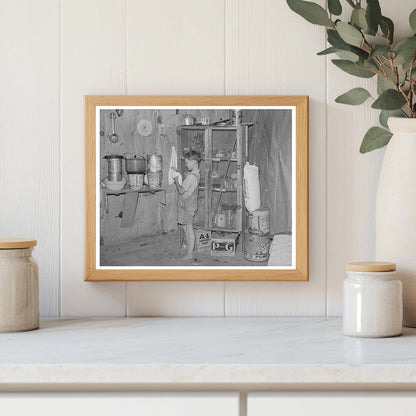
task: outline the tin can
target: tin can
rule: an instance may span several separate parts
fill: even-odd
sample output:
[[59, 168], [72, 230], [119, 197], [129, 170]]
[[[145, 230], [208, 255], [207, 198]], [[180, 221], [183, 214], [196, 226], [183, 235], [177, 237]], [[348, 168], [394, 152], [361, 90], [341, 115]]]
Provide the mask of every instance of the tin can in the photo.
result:
[[263, 262], [269, 260], [270, 240], [269, 234], [265, 235], [258, 235], [245, 231], [244, 240], [244, 258], [250, 261], [255, 262]]
[[129, 185], [131, 190], [140, 190], [143, 188], [144, 180], [144, 175], [142, 174], [130, 174], [128, 175], [129, 181]]
[[148, 172], [147, 174], [147, 178], [148, 184], [150, 189], [159, 189], [161, 188], [162, 180], [162, 172]]
[[147, 171], [150, 172], [156, 173], [162, 171], [163, 161], [162, 155], [152, 154], [151, 155], [147, 155]]
[[269, 218], [270, 216], [268, 208], [259, 208], [259, 209], [248, 213], [248, 228], [251, 234], [265, 235], [269, 234], [270, 228], [270, 222]]
[[232, 125], [236, 126], [240, 126], [242, 123], [242, 111], [238, 109], [234, 109], [236, 110], [231, 110], [231, 117]]
[[225, 228], [226, 226], [226, 214], [224, 213], [217, 213], [215, 217], [215, 222], [217, 226], [221, 228]]

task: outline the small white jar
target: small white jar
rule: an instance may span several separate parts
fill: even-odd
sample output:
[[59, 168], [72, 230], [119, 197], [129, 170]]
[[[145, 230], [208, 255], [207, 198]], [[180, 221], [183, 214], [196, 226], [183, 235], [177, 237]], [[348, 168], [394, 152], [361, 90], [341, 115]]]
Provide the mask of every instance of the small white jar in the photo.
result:
[[32, 330], [39, 327], [39, 310], [38, 265], [31, 255], [33, 248], [36, 244], [36, 240], [11, 239], [5, 240], [0, 239], [0, 332], [14, 332]]
[[348, 277], [344, 282], [343, 291], [343, 331], [345, 335], [357, 337], [388, 337], [400, 335], [402, 331], [403, 308], [402, 303], [402, 283], [398, 278], [395, 264], [382, 262], [359, 262], [347, 264], [346, 268]]

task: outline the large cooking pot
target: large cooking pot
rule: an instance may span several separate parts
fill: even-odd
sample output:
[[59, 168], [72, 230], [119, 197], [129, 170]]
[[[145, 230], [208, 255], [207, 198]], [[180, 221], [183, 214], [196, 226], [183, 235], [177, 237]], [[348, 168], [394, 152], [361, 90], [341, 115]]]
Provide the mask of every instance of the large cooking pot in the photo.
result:
[[103, 158], [107, 160], [108, 166], [108, 180], [111, 181], [121, 181], [122, 179], [122, 162], [123, 156], [119, 155], [107, 155]]
[[125, 158], [125, 164], [126, 172], [129, 174], [142, 174], [146, 172], [146, 168], [147, 166], [146, 162], [146, 158], [132, 154], [128, 155], [126, 153]]

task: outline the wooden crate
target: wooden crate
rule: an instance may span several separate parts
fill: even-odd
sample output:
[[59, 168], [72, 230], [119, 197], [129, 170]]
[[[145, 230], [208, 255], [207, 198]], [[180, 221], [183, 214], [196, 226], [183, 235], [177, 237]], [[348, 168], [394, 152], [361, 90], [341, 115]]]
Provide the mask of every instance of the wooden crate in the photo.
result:
[[211, 231], [207, 230], [200, 229], [196, 229], [195, 232], [195, 243], [196, 251], [200, 253], [209, 253], [211, 248]]
[[213, 234], [211, 237], [211, 256], [235, 256], [236, 250], [239, 234], [237, 233], [229, 233], [223, 235]]

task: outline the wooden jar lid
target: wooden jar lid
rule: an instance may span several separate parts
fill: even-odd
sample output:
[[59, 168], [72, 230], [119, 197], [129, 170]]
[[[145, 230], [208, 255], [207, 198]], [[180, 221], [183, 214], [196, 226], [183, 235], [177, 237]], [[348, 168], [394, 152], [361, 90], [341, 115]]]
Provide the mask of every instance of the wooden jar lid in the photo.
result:
[[387, 272], [396, 270], [396, 264], [389, 262], [351, 262], [346, 265], [346, 271], [369, 272]]
[[0, 249], [21, 249], [33, 247], [37, 245], [37, 241], [32, 239], [19, 239], [15, 238], [17, 239], [0, 239]]

